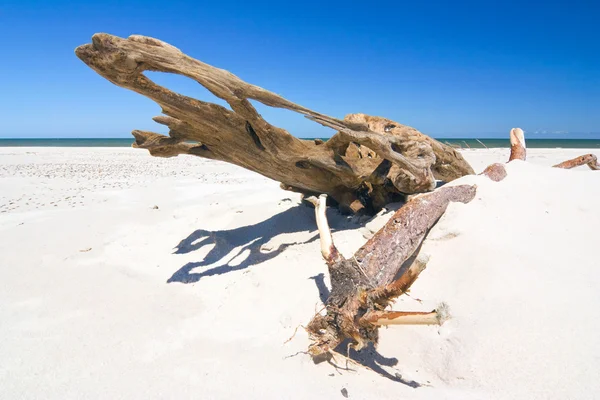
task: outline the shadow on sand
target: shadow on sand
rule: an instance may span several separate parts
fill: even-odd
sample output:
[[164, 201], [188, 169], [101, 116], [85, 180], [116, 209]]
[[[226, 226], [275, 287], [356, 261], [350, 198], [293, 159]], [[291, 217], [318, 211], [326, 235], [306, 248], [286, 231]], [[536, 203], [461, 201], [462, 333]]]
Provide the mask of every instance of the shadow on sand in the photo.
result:
[[[416, 389], [424, 385], [413, 380], [405, 379], [398, 372], [393, 375], [383, 367], [392, 367], [398, 365], [398, 359], [393, 357], [392, 358], [388, 358], [380, 354], [376, 349], [373, 343], [370, 343], [364, 348], [359, 351], [354, 350], [348, 346], [349, 341], [345, 341], [335, 349], [336, 352], [375, 372], [381, 376], [396, 382], [400, 383]], [[331, 364], [337, 367], [341, 367], [334, 364], [330, 361]]]
[[[276, 257], [291, 246], [308, 243], [319, 239], [313, 209], [302, 204], [285, 210], [259, 223], [226, 230], [211, 231], [200, 229], [193, 232], [176, 246], [175, 254], [186, 254], [199, 250], [205, 246], [214, 245], [202, 261], [187, 263], [172, 275], [167, 282], [194, 283], [205, 277], [223, 274], [257, 265]], [[348, 341], [335, 348], [336, 352], [358, 363], [391, 380], [415, 388], [422, 386], [419, 382], [404, 379], [398, 374], [393, 375], [384, 368], [397, 365], [398, 359], [383, 357], [371, 343], [359, 352], [348, 347]], [[280, 234], [307, 232], [308, 239], [302, 242], [282, 243], [276, 248], [266, 248], [262, 247]], [[336, 231], [358, 227], [353, 223], [333, 209], [327, 209], [331, 231]], [[308, 278], [315, 281], [321, 302], [325, 304], [331, 292], [325, 282], [325, 273]], [[239, 264], [235, 260], [245, 253], [249, 254]], [[209, 269], [193, 272], [196, 268], [213, 266]]]
[[[200, 229], [193, 232], [176, 246], [175, 254], [184, 254], [196, 251], [205, 246], [214, 245], [202, 261], [188, 263], [183, 266], [170, 277], [167, 282], [194, 283], [205, 277], [212, 276], [245, 269], [251, 266], [255, 266], [276, 257], [289, 247], [295, 245], [309, 243], [318, 239], [314, 214], [315, 210], [303, 205], [298, 205], [281, 212], [261, 222], [255, 224], [227, 230], [211, 231]], [[310, 235], [308, 239], [302, 242], [282, 243], [275, 248], [267, 248], [263, 247], [278, 235], [305, 232]], [[328, 216], [332, 231], [346, 229], [350, 226], [357, 227], [349, 222], [347, 217], [342, 216], [335, 210], [328, 210]], [[198, 272], [193, 271], [200, 267], [212, 267]], [[242, 261], [238, 262], [244, 255], [248, 254]], [[235, 254], [230, 254], [235, 249]]]

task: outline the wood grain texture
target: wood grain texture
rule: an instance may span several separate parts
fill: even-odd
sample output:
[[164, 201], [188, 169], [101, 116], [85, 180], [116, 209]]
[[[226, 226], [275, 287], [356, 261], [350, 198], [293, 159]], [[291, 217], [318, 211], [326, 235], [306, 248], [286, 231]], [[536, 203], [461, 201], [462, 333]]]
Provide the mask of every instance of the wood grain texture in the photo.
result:
[[[91, 43], [76, 48], [76, 55], [96, 72], [114, 84], [134, 91], [151, 99], [161, 106], [163, 115], [153, 118], [156, 122], [169, 127], [169, 136], [134, 129], [135, 147], [147, 149], [152, 156], [169, 157], [186, 154], [228, 162], [256, 172], [280, 182], [283, 188], [303, 193], [307, 195], [326, 194], [344, 211], [374, 213], [390, 201], [397, 201], [400, 195], [432, 191], [438, 180], [450, 181], [474, 171], [456, 150], [433, 139], [412, 128], [387, 119], [359, 114], [351, 114], [342, 119], [330, 117], [291, 102], [276, 94], [246, 82], [227, 71], [209, 65], [188, 56], [172, 45], [149, 37], [134, 35], [126, 39], [102, 33], [93, 35]], [[249, 100], [254, 100], [266, 105], [297, 112], [318, 123], [338, 131], [329, 141], [301, 140], [264, 120]], [[184, 96], [158, 85], [144, 75], [145, 70], [178, 74], [193, 79], [217, 97], [227, 102], [230, 108]]]

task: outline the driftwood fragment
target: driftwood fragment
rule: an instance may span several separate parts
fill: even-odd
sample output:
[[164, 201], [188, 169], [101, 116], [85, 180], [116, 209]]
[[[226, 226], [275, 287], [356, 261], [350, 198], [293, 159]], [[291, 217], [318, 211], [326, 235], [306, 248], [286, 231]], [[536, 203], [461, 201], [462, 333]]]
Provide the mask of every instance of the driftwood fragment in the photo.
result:
[[448, 317], [447, 311], [444, 305], [440, 308], [430, 312], [413, 312], [391, 311], [371, 311], [365, 314], [360, 320], [371, 324], [380, 326], [399, 325], [441, 325]]
[[591, 170], [600, 170], [600, 165], [598, 162], [597, 157], [593, 154], [586, 154], [570, 160], [565, 161], [559, 164], [552, 166], [556, 168], [569, 169], [584, 165], [588, 165]]
[[[116, 85], [134, 91], [151, 99], [161, 106], [163, 115], [153, 118], [156, 122], [170, 127], [169, 136], [138, 130], [132, 131], [135, 138], [134, 147], [147, 149], [152, 156], [169, 157], [186, 154], [228, 162], [256, 172], [280, 182], [284, 189], [299, 192], [309, 196], [327, 193], [333, 204], [348, 212], [374, 213], [390, 202], [400, 200], [404, 194], [427, 192], [436, 187], [436, 180], [450, 181], [475, 172], [456, 150], [429, 137], [412, 128], [387, 119], [359, 114], [350, 114], [342, 120], [327, 116], [291, 102], [276, 94], [245, 82], [227, 71], [210, 66], [186, 55], [173, 46], [156, 39], [135, 35], [125, 39], [106, 34], [94, 34], [91, 43], [76, 48], [76, 55], [96, 72]], [[337, 131], [329, 141], [298, 139], [284, 130], [270, 124], [257, 112], [250, 100], [254, 100], [271, 107], [282, 108], [299, 113], [314, 121]], [[156, 84], [145, 75], [145, 70], [179, 74], [196, 81], [217, 97], [227, 102], [231, 109], [178, 94]]]
[[[526, 159], [526, 147], [523, 129], [518, 128], [513, 128], [510, 132], [511, 151], [509, 159], [509, 162], [515, 159], [524, 160]], [[597, 158], [594, 154], [586, 154], [563, 162], [553, 166], [554, 168], [569, 169], [581, 166], [586, 165], [592, 170], [600, 170], [600, 165]], [[492, 164], [483, 173], [489, 176], [486, 172], [489, 169], [500, 164]]]
[[510, 152], [509, 162], [516, 159], [525, 161], [526, 157], [526, 145], [524, 135], [524, 131], [520, 128], [513, 128], [510, 132], [511, 154]]
[[332, 265], [343, 260], [343, 258], [337, 249], [334, 244], [326, 215], [326, 195], [321, 195], [315, 205], [315, 212], [317, 225], [320, 236], [321, 253], [328, 265]]
[[414, 255], [431, 227], [435, 224], [445, 211], [450, 202], [458, 202], [467, 203], [474, 198], [476, 190], [474, 186], [463, 185], [442, 187], [433, 192], [415, 197], [398, 210], [381, 230], [377, 233], [349, 259], [345, 259], [335, 248], [327, 224], [323, 223], [325, 196], [320, 197], [316, 212], [321, 240], [321, 248], [328, 265], [331, 282], [331, 293], [325, 305], [325, 314], [317, 314], [306, 328], [312, 340], [309, 351], [313, 356], [327, 355], [346, 339], [350, 339], [353, 346], [358, 349], [370, 342], [376, 343], [378, 338], [378, 329], [379, 325], [416, 323], [421, 324], [440, 323], [446, 317], [445, 309], [422, 313], [393, 312], [384, 310], [394, 299], [408, 290], [425, 266], [422, 262], [405, 263]]
[[480, 174], [486, 176], [492, 180], [493, 181], [498, 182], [504, 179], [507, 175], [506, 169], [505, 168], [503, 164], [499, 163], [495, 163], [490, 165]]

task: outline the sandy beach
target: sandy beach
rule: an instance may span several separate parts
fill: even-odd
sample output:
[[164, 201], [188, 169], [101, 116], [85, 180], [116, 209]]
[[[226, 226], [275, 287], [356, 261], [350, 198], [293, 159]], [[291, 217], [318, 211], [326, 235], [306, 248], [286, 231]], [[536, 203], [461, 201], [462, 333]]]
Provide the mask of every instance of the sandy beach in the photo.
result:
[[[337, 358], [338, 369], [327, 363], [315, 364], [306, 353], [309, 338], [302, 328], [320, 308], [327, 293], [328, 275], [320, 250], [313, 210], [300, 204], [300, 195], [279, 189], [279, 183], [226, 163], [184, 156], [168, 159], [152, 158], [145, 151], [126, 148], [0, 148], [0, 399], [225, 399], [343, 399], [385, 399], [592, 399], [600, 397], [600, 345], [598, 244], [600, 173], [584, 167], [568, 170], [548, 168], [558, 162], [597, 150], [573, 149], [529, 149], [527, 162], [516, 161], [507, 165], [508, 178], [498, 184], [482, 176], [466, 176], [451, 184], [476, 183], [478, 196], [469, 204], [452, 204], [424, 242], [420, 255], [430, 260], [408, 296], [401, 296], [394, 309], [430, 311], [442, 302], [449, 306], [451, 318], [441, 326], [405, 326], [382, 329], [378, 349], [368, 349], [357, 356], [363, 365]], [[369, 221], [342, 215], [330, 208], [328, 215], [336, 244], [345, 255], [351, 255], [391, 214], [391, 210]], [[463, 150], [464, 156], [478, 173], [491, 163], [507, 161], [509, 149]]]

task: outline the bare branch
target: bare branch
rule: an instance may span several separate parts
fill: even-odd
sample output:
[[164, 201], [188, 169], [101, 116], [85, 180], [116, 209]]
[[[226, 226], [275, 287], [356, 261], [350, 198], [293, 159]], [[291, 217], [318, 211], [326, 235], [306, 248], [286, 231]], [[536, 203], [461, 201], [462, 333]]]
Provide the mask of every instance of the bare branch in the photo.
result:
[[378, 326], [401, 325], [441, 325], [449, 318], [447, 312], [446, 306], [442, 305], [441, 307], [430, 312], [412, 312], [390, 311], [371, 311], [365, 314], [361, 319], [361, 323], [367, 323]]
[[318, 200], [315, 208], [316, 220], [320, 236], [321, 253], [323, 257], [329, 265], [333, 264], [337, 262], [341, 262], [343, 258], [337, 249], [334, 244], [326, 215], [326, 207], [327, 195], [321, 195]]

